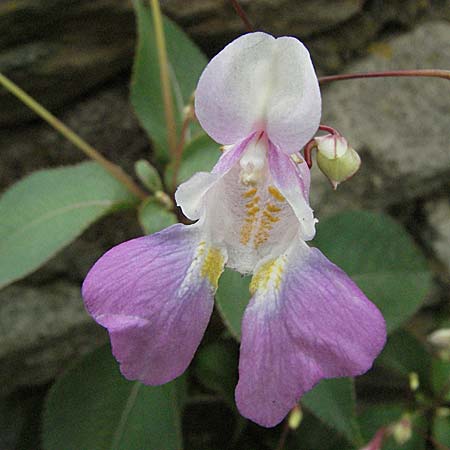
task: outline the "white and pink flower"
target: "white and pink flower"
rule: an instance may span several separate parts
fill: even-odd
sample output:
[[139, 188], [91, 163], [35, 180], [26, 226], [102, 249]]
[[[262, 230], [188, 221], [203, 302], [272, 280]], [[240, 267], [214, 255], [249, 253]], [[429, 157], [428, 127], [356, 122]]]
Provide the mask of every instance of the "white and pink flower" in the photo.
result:
[[321, 100], [318, 82], [308, 51], [296, 38], [288, 37], [274, 38], [264, 32], [246, 34], [232, 42], [210, 62], [201, 76], [196, 93], [195, 109], [199, 122], [208, 134], [226, 149], [211, 173], [199, 172], [178, 188], [175, 197], [184, 214], [196, 223], [192, 225], [174, 225], [158, 233], [126, 242], [110, 250], [92, 268], [83, 284], [83, 294], [88, 311], [110, 334], [114, 354], [125, 377], [151, 385], [166, 383], [184, 372], [192, 359], [209, 321], [219, 277], [225, 266], [245, 274], [253, 274], [250, 290], [252, 296], [242, 321], [242, 334], [236, 402], [242, 415], [264, 426], [273, 426], [280, 422], [303, 394], [324, 378], [359, 375], [367, 371], [384, 345], [386, 334], [384, 320], [378, 310], [347, 275], [332, 263], [317, 249], [306, 244], [315, 234], [315, 220], [309, 204], [310, 173], [306, 163], [295, 163], [289, 154], [300, 150], [317, 132], [321, 113]]

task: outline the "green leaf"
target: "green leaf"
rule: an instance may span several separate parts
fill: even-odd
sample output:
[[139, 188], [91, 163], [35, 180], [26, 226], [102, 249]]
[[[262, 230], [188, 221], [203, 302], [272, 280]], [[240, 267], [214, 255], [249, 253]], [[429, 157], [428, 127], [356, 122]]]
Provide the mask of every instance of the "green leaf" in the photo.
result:
[[141, 159], [135, 162], [135, 171], [137, 176], [143, 184], [153, 192], [162, 190], [163, 188], [162, 181], [158, 172], [155, 167], [151, 165], [146, 159]]
[[[219, 145], [206, 135], [202, 133], [201, 135], [192, 140], [184, 149], [177, 177], [177, 183], [180, 184], [186, 181], [197, 172], [201, 171], [210, 172], [220, 157]], [[171, 186], [173, 179], [173, 162], [167, 166], [164, 178], [167, 186]]]
[[[354, 448], [343, 436], [328, 426], [322, 421], [308, 411], [304, 411], [303, 418], [299, 427], [295, 430], [290, 431], [290, 438], [287, 443], [286, 450], [349, 450]], [[271, 447], [275, 448], [276, 443]]]
[[104, 346], [83, 359], [81, 363], [65, 373], [52, 387], [48, 395], [43, 420], [43, 449], [48, 450], [77, 450], [84, 449], [107, 450], [139, 450], [143, 449], [178, 450], [182, 448], [180, 395], [183, 387], [180, 380], [162, 386], [154, 387], [145, 386], [141, 383], [128, 381], [120, 374], [117, 363], [112, 356], [109, 346]]
[[138, 218], [142, 228], [148, 234], [152, 234], [178, 222], [175, 214], [169, 210], [154, 198], [149, 198], [141, 204], [138, 210]]
[[355, 411], [356, 404], [355, 395], [354, 382], [352, 378], [337, 378], [323, 380], [310, 391], [303, 396], [301, 400], [301, 404], [327, 425], [344, 435], [348, 440], [356, 445], [361, 444], [361, 437]]
[[431, 366], [431, 358], [429, 354], [420, 342], [413, 335], [403, 330], [399, 330], [389, 336], [385, 347], [377, 359], [376, 364], [391, 370], [408, 379], [410, 372], [418, 373], [420, 385], [429, 385]]
[[[158, 156], [163, 159], [168, 159], [168, 147], [163, 98], [160, 81], [160, 72], [152, 18], [150, 9], [144, 0], [133, 0], [137, 19], [138, 41], [134, 64], [131, 88], [131, 102], [143, 127], [154, 142]], [[188, 104], [193, 93], [200, 75], [207, 62], [206, 58], [181, 29], [168, 19], [164, 17], [164, 27], [168, 59], [170, 68], [172, 90], [178, 130], [182, 122], [184, 106]]]
[[362, 211], [354, 211], [339, 214], [320, 222], [317, 231], [317, 237], [314, 242], [330, 260], [346, 271], [371, 300], [379, 307], [386, 321], [390, 333], [410, 318], [420, 307], [431, 284], [431, 277], [425, 258], [402, 227], [386, 215]]
[[90, 225], [102, 216], [120, 207], [131, 205], [135, 199], [118, 181], [113, 178], [98, 165], [92, 162], [86, 162], [74, 166], [38, 171], [18, 182], [3, 194], [0, 201], [0, 288], [27, 275], [43, 264], [57, 252], [72, 241]]
[[433, 359], [432, 366], [432, 380], [433, 390], [436, 395], [440, 397], [442, 401], [450, 402], [450, 361], [436, 358], [437, 359]]
[[239, 341], [241, 334], [241, 320], [250, 298], [249, 287], [251, 276], [243, 276], [236, 272], [226, 268], [219, 280], [219, 284], [216, 296], [217, 307], [227, 327], [233, 336]]
[[[400, 420], [406, 412], [404, 405], [392, 404], [382, 404], [371, 406], [364, 411], [359, 418], [359, 422], [365, 442], [369, 442], [374, 436], [377, 431], [382, 427], [387, 427]], [[392, 436], [386, 439], [383, 444], [383, 450], [425, 450], [426, 446], [425, 438], [427, 427], [425, 418], [419, 414], [412, 414], [412, 433], [411, 438], [402, 445], [396, 442]]]
[[234, 400], [234, 392], [238, 377], [238, 371], [237, 366], [238, 356], [237, 352], [229, 342], [217, 341], [209, 344], [201, 348], [198, 352], [194, 361], [194, 372], [199, 381], [207, 388], [217, 393], [234, 409], [235, 405]]
[[[450, 408], [439, 408], [436, 413], [436, 415], [433, 420], [432, 429], [432, 433], [433, 437], [437, 442], [443, 446], [450, 447]], [[440, 447], [435, 446], [436, 449]]]

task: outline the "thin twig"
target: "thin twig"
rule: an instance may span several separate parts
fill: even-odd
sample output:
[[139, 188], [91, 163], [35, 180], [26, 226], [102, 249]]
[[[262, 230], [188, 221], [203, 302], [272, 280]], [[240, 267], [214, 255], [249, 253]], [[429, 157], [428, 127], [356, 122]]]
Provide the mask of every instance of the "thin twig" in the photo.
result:
[[160, 79], [163, 96], [164, 108], [167, 131], [167, 140], [170, 154], [174, 157], [177, 143], [177, 133], [173, 105], [172, 92], [170, 82], [170, 76], [165, 39], [162, 16], [158, 0], [149, 0], [152, 11], [158, 57], [160, 68]]
[[231, 2], [236, 12], [239, 16], [243, 22], [247, 30], [248, 31], [253, 33], [254, 29], [244, 10], [243, 10], [238, 1], [239, 0], [231, 0]]
[[319, 77], [319, 83], [323, 84], [337, 81], [354, 79], [373, 78], [396, 77], [435, 77], [450, 80], [450, 70], [430, 69], [423, 69], [419, 70], [408, 70], [386, 71], [363, 73], [356, 73], [333, 75], [329, 76]]
[[58, 132], [90, 158], [99, 164], [130, 191], [140, 199], [145, 199], [147, 195], [132, 179], [129, 175], [124, 172], [122, 168], [108, 160], [95, 149], [41, 105], [7, 77], [0, 73], [0, 83], [12, 94], [32, 110]]
[[289, 421], [287, 420], [285, 420], [278, 444], [276, 448], [276, 450], [283, 450], [285, 446], [288, 434], [290, 429], [289, 426]]

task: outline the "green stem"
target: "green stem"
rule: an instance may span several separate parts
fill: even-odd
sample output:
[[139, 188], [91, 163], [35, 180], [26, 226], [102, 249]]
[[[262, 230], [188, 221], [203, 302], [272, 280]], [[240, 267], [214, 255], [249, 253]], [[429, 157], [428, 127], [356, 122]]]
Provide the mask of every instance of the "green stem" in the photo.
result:
[[147, 197], [147, 194], [124, 172], [122, 168], [109, 161], [96, 150], [42, 106], [19, 87], [0, 72], [0, 83], [12, 94], [32, 110], [52, 127], [73, 144], [89, 157], [98, 163], [108, 172], [121, 183], [131, 192], [139, 198], [143, 199]]
[[153, 21], [155, 30], [156, 43], [160, 68], [160, 80], [162, 89], [165, 115], [167, 130], [167, 138], [170, 154], [175, 157], [177, 142], [177, 135], [171, 87], [170, 82], [169, 66], [167, 56], [162, 16], [158, 0], [149, 0], [151, 5]]

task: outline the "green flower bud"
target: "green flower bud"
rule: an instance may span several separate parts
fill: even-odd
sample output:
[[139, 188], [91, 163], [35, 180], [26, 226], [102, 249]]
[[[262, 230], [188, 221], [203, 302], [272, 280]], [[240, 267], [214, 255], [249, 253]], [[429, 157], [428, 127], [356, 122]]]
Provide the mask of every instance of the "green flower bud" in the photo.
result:
[[146, 160], [141, 159], [135, 162], [135, 171], [137, 176], [140, 180], [149, 190], [153, 192], [158, 191], [163, 189], [162, 181], [156, 169]]
[[356, 173], [360, 166], [361, 162], [359, 155], [353, 148], [349, 146], [347, 141], [343, 136], [330, 134], [328, 135], [315, 138], [317, 149], [317, 163], [320, 169], [330, 181], [334, 189], [342, 182], [347, 180]]

